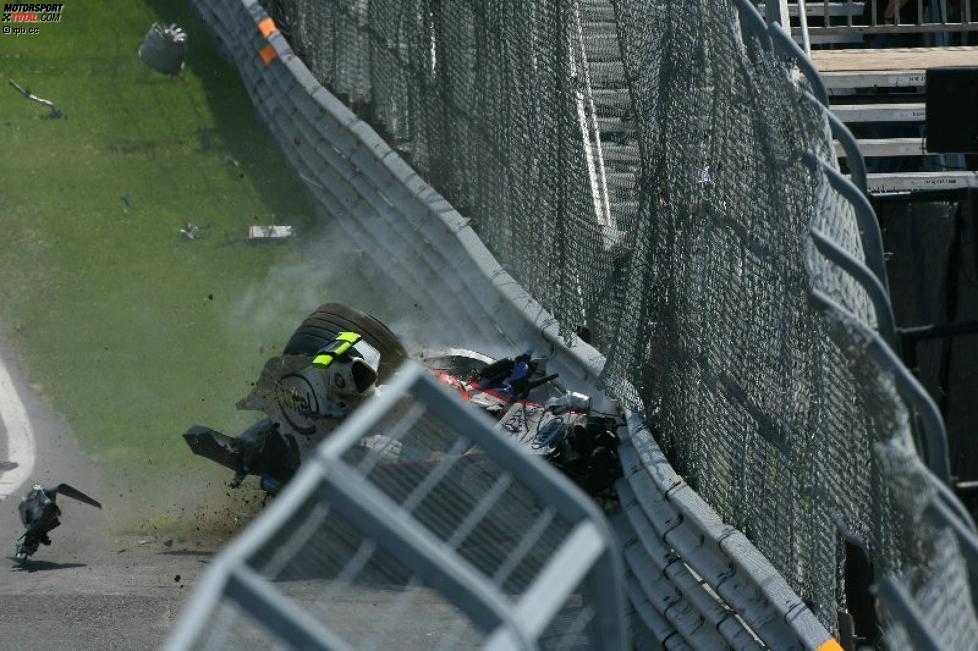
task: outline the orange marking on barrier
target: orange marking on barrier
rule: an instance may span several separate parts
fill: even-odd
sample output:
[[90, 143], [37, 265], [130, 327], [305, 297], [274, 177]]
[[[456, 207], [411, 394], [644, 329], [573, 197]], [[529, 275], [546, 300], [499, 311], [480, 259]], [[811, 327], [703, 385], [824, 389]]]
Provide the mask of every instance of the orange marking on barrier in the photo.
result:
[[278, 55], [274, 47], [270, 44], [264, 47], [260, 50], [259, 55], [263, 62], [268, 65], [278, 57]]
[[262, 35], [266, 38], [279, 31], [274, 21], [271, 17], [269, 17], [264, 19], [257, 24], [258, 29]]
[[839, 643], [834, 639], [829, 639], [817, 647], [816, 651], [843, 651], [843, 649]]

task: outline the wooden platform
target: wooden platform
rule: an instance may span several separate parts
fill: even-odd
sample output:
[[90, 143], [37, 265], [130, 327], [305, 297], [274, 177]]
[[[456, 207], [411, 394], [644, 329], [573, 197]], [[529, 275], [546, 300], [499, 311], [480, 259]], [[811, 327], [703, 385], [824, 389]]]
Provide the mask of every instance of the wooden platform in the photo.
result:
[[956, 66], [978, 66], [978, 46], [965, 46], [963, 47], [930, 48], [858, 49], [824, 50], [813, 51], [811, 57], [817, 69], [822, 73], [835, 72], [901, 71], [922, 70], [933, 67]]

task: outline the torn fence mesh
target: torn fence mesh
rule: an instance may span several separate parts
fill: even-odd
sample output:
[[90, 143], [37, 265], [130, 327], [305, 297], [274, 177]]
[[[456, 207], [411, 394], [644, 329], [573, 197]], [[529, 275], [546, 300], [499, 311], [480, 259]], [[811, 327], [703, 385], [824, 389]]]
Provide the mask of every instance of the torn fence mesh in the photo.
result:
[[845, 604], [842, 527], [865, 543], [880, 568], [906, 569], [918, 561], [901, 550], [919, 535], [914, 519], [901, 514], [875, 446], [908, 437], [908, 414], [875, 363], [862, 353], [859, 327], [839, 327], [811, 306], [810, 289], [816, 288], [854, 315], [859, 325], [875, 327], [876, 315], [863, 289], [812, 249], [808, 234], [814, 226], [856, 259], [865, 257], [851, 205], [802, 162], [806, 153], [836, 166], [827, 120], [795, 67], [746, 33], [734, 2], [707, 0], [548, 0], [530, 3], [507, 0], [273, 0], [268, 8], [314, 74], [382, 134], [473, 226], [507, 270], [559, 320], [566, 336], [585, 325], [608, 358], [604, 378], [610, 390], [630, 403], [643, 403], [671, 463], [726, 521], [744, 531], [831, 630]]

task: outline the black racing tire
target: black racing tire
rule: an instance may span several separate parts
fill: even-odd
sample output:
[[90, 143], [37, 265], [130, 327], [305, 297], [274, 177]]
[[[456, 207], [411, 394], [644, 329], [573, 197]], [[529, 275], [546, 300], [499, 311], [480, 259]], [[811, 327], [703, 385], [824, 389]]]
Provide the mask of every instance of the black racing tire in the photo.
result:
[[377, 349], [381, 356], [380, 367], [378, 371], [378, 383], [384, 382], [403, 362], [407, 357], [407, 352], [399, 340], [381, 321], [370, 315], [345, 305], [336, 303], [328, 303], [321, 306], [304, 320], [289, 339], [283, 351], [284, 355], [313, 355], [333, 340], [340, 331], [352, 331], [361, 334], [368, 343]]

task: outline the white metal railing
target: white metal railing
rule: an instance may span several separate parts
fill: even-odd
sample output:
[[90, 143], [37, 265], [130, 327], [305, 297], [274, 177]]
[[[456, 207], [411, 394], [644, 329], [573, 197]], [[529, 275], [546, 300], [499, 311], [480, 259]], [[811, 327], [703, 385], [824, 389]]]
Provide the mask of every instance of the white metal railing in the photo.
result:
[[759, 3], [769, 21], [780, 13], [795, 23], [792, 30], [795, 35], [806, 39], [833, 35], [957, 33], [978, 32], [978, 19], [973, 0], [960, 0], [956, 3], [945, 0], [825, 0], [809, 2], [802, 0], [789, 3], [784, 0], [768, 3]]
[[[599, 509], [564, 477], [492, 429], [490, 420], [446, 391], [421, 365], [408, 361], [385, 391], [360, 407], [304, 464], [301, 472], [267, 510], [215, 558], [167, 646], [170, 651], [287, 645], [308, 650], [387, 648], [376, 629], [386, 627], [407, 648], [477, 648], [492, 649], [580, 648], [625, 649], [623, 573], [617, 542]], [[376, 603], [371, 611], [347, 607], [351, 594]], [[382, 434], [382, 444], [364, 444]], [[401, 458], [390, 464], [391, 450]], [[424, 622], [426, 614], [438, 623]]]
[[806, 55], [811, 55], [811, 41], [807, 17], [807, 5], [805, 0], [798, 0], [797, 5], [796, 4], [799, 24], [801, 32], [802, 45]]

